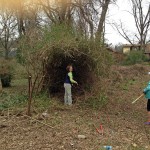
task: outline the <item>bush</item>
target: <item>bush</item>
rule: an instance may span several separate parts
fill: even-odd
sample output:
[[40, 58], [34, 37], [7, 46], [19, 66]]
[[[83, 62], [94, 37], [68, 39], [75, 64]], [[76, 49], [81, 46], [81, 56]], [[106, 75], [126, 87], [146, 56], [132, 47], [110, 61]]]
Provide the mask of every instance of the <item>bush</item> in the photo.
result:
[[5, 109], [17, 106], [21, 106], [22, 105], [27, 101], [28, 97], [26, 95], [22, 94], [14, 94], [14, 95], [3, 92], [4, 93], [0, 94], [0, 101], [1, 99], [0, 104], [0, 111], [5, 110]]
[[11, 82], [12, 77], [11, 74], [2, 74], [1, 77], [2, 87], [10, 87], [11, 83]]
[[139, 63], [141, 63], [147, 61], [147, 59], [146, 55], [144, 55], [143, 51], [133, 51], [129, 53], [126, 58], [123, 64], [126, 65], [133, 65]]
[[32, 33], [29, 37], [22, 37], [20, 44], [20, 52], [17, 54], [20, 59], [22, 64], [29, 69], [30, 74], [34, 75], [33, 71], [38, 74], [38, 78], [41, 74], [44, 78], [43, 87], [57, 92], [58, 90], [63, 89], [63, 83], [65, 78], [66, 72], [66, 66], [71, 63], [74, 67], [74, 77], [79, 83], [82, 88], [86, 87], [90, 83], [91, 88], [98, 79], [97, 77], [104, 77], [108, 76], [110, 68], [112, 62], [112, 58], [106, 49], [101, 47], [101, 43], [91, 39], [86, 38], [80, 35], [71, 27], [62, 24], [60, 25], [53, 26], [50, 28], [48, 27], [43, 30], [41, 36]]
[[85, 86], [90, 82], [92, 87], [93, 79], [97, 76], [104, 76], [108, 75], [109, 69], [112, 62], [112, 59], [110, 55], [105, 48], [102, 48], [99, 43], [93, 40], [89, 39], [87, 39], [81, 36], [76, 34], [74, 30], [70, 27], [65, 26], [61, 25], [62, 26], [56, 26], [52, 28], [53, 29], [48, 32], [46, 32], [45, 36], [47, 41], [48, 41], [49, 48], [47, 51], [47, 56], [49, 56], [47, 66], [47, 75], [51, 81], [49, 81], [50, 85], [56, 85], [56, 81], [59, 82], [58, 87], [59, 87], [63, 84], [66, 72], [66, 69], [65, 69], [68, 64], [73, 64], [74, 68], [74, 76], [77, 81], [79, 81], [79, 84]]
[[9, 87], [11, 84], [12, 75], [12, 71], [11, 62], [7, 60], [1, 59], [0, 62], [0, 78], [2, 83], [2, 87]]

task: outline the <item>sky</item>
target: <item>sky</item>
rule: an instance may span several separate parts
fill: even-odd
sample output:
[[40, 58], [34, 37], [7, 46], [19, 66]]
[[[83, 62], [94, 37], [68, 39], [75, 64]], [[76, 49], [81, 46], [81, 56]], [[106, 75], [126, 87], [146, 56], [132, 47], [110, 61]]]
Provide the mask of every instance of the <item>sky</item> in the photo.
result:
[[[125, 27], [127, 31], [128, 30], [130, 34], [137, 31], [136, 30], [136, 29], [133, 16], [128, 12], [126, 11], [131, 11], [131, 2], [130, 4], [129, 0], [117, 0], [117, 5], [111, 4], [109, 8], [108, 15], [106, 23], [106, 39], [108, 39], [108, 42], [113, 44], [114, 45], [118, 44], [119, 43], [127, 44], [128, 43], [116, 30], [112, 27], [112, 23], [114, 22], [119, 24], [119, 23], [121, 19], [121, 23], [122, 21], [124, 26]], [[146, 3], [147, 5], [149, 0], [143, 0], [145, 3], [145, 9], [146, 7]]]

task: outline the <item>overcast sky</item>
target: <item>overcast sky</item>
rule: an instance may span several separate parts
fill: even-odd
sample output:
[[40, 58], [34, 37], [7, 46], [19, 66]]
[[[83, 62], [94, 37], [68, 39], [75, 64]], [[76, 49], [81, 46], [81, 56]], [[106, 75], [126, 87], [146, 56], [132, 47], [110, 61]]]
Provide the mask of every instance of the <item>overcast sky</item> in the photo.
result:
[[[119, 43], [123, 43], [124, 44], [128, 43], [124, 38], [120, 36], [118, 32], [110, 25], [107, 23], [117, 22], [119, 24], [120, 19], [123, 23], [125, 27], [130, 33], [132, 32], [136, 32], [136, 30], [134, 20], [132, 15], [127, 12], [127, 11], [131, 11], [131, 5], [129, 1], [130, 0], [117, 0], [117, 5], [119, 6], [113, 5], [112, 4], [109, 8], [108, 16], [107, 20], [106, 31], [106, 37], [109, 41], [109, 43], [112, 43], [114, 45]], [[148, 2], [150, 2], [150, 0], [142, 0], [145, 2], [144, 6], [145, 10], [146, 10]]]

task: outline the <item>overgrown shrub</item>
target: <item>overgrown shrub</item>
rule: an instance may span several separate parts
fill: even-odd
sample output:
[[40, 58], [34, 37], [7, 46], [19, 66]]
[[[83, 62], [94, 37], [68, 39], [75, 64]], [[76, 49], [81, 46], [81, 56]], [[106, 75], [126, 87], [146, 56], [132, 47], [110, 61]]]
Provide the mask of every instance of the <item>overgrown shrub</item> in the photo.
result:
[[[46, 52], [48, 57], [46, 68], [47, 75], [46, 83], [49, 83], [49, 86], [52, 86], [53, 90], [57, 85], [59, 88], [62, 87], [66, 73], [66, 69], [65, 69], [68, 64], [73, 64], [74, 68], [75, 68], [74, 73], [74, 75], [76, 79], [82, 87], [83, 87], [90, 83], [92, 88], [93, 83], [94, 85], [94, 80], [96, 76], [100, 76], [103, 77], [108, 75], [109, 73], [109, 69], [111, 65], [112, 61], [112, 57], [106, 49], [101, 47], [100, 44], [93, 40], [89, 39], [86, 38], [76, 34], [74, 30], [70, 27], [65, 26], [61, 25], [62, 26], [56, 26], [54, 27], [50, 30], [47, 29], [45, 33], [45, 41], [47, 40], [48, 44], [48, 48]], [[47, 82], [48, 78], [50, 82]]]
[[126, 57], [126, 58], [123, 64], [126, 65], [134, 65], [135, 64], [144, 62], [148, 60], [146, 56], [143, 52], [144, 51], [131, 51]]
[[13, 75], [12, 72], [13, 68], [12, 67], [11, 62], [12, 61], [8, 60], [1, 59], [0, 62], [0, 77], [2, 84], [3, 87], [9, 87], [11, 85], [12, 75]]
[[[103, 103], [104, 98], [99, 98], [99, 94], [101, 91], [102, 86], [100, 82], [100, 78], [103, 78], [108, 76], [110, 72], [110, 67], [112, 63], [112, 57], [106, 49], [101, 47], [101, 43], [99, 43], [93, 39], [86, 38], [75, 32], [73, 28], [65, 25], [57, 25], [50, 28], [46, 27], [38, 37], [37, 32], [33, 34], [34, 31], [31, 32], [29, 37], [22, 37], [20, 44], [20, 48], [19, 57], [20, 61], [27, 69], [28, 74], [30, 75], [36, 80], [32, 81], [36, 93], [38, 86], [39, 88], [38, 84], [43, 80], [42, 88], [47, 89], [54, 90], [51, 92], [55, 92], [59, 90], [59, 92], [63, 91], [63, 83], [65, 78], [66, 72], [66, 66], [69, 64], [73, 64], [74, 68], [74, 78], [78, 81], [81, 88], [82, 89], [86, 90], [88, 86], [88, 90], [94, 88], [94, 84], [98, 82], [100, 86], [95, 90], [98, 91], [96, 94], [92, 93], [94, 95], [94, 99], [98, 100], [98, 104]], [[97, 93], [98, 98], [95, 97]]]

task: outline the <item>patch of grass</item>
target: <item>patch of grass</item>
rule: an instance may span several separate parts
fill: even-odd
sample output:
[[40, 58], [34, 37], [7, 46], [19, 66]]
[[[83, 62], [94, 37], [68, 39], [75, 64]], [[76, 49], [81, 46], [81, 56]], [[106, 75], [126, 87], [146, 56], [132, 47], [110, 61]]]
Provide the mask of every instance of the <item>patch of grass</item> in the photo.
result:
[[91, 108], [95, 110], [98, 110], [107, 105], [108, 101], [108, 99], [106, 95], [104, 94], [100, 94], [97, 96], [93, 96], [88, 98], [85, 102], [83, 107], [87, 107]]
[[129, 89], [128, 83], [127, 85], [126, 83], [122, 85], [122, 89], [126, 91], [130, 90]]
[[46, 94], [41, 94], [39, 95], [34, 98], [33, 99], [34, 103], [34, 107], [40, 112], [42, 112], [48, 109], [52, 104], [52, 102], [50, 98], [48, 98]]
[[134, 80], [127, 80], [125, 83], [121, 84], [121, 89], [127, 91], [128, 91], [130, 86], [135, 84], [137, 82]]
[[133, 51], [129, 53], [126, 58], [124, 62], [123, 61], [123, 65], [133, 65], [139, 63], [146, 62], [148, 60], [146, 56], [144, 55], [143, 51]]
[[15, 95], [6, 93], [7, 92], [2, 92], [4, 93], [0, 94], [0, 100], [1, 98], [0, 105], [0, 111], [5, 110], [5, 109], [14, 107], [19, 106], [17, 107], [24, 105], [28, 98], [27, 95], [19, 94], [17, 95], [16, 93]]
[[28, 83], [28, 80], [24, 78], [22, 79], [18, 79], [12, 80], [12, 86], [17, 86], [15, 87], [20, 86], [25, 86], [26, 85], [27, 87]]

